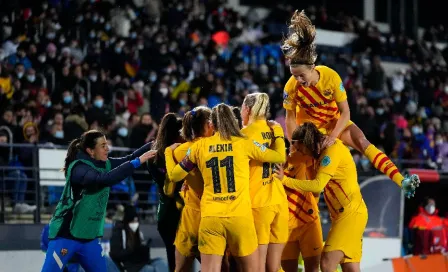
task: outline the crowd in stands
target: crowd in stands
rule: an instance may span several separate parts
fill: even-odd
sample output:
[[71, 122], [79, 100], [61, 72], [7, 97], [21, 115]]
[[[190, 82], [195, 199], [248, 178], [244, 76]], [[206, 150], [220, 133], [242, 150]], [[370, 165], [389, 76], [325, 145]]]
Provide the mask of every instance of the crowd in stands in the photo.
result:
[[[285, 25], [294, 7], [279, 8], [261, 22], [252, 10], [246, 16], [219, 3], [194, 0], [165, 2], [160, 0], [134, 1], [116, 0], [114, 4], [105, 0], [74, 1], [53, 0], [47, 1], [29, 1], [8, 14], [6, 7], [0, 16], [0, 108], [2, 112], [0, 135], [0, 143], [19, 143], [64, 145], [88, 129], [103, 128], [107, 133], [111, 146], [135, 148], [155, 138], [158, 123], [166, 112], [175, 112], [181, 115], [197, 105], [213, 106], [222, 102], [240, 106], [246, 94], [253, 92], [267, 92], [271, 98], [271, 116], [281, 122], [284, 117], [282, 106], [283, 87], [290, 75], [279, 47], [280, 34], [273, 26]], [[341, 75], [348, 93], [352, 119], [373, 143], [382, 147], [389, 156], [402, 161], [404, 165], [448, 170], [448, 93], [447, 50], [441, 51], [431, 41], [446, 39], [446, 30], [432, 27], [424, 36], [425, 42], [400, 35], [383, 34], [373, 25], [341, 13], [334, 16], [327, 15], [325, 8], [310, 7], [307, 12], [319, 28], [358, 33], [358, 38], [344, 50], [322, 47], [317, 62], [333, 68]], [[7, 146], [1, 146], [0, 165], [33, 166], [30, 148], [15, 148], [12, 154]], [[396, 60], [410, 63], [410, 69], [398, 71], [389, 77], [382, 68], [381, 59]], [[14, 188], [26, 188], [27, 171], [7, 173], [22, 182], [16, 182]], [[24, 194], [13, 195], [13, 201], [20, 211], [32, 209], [24, 203]], [[367, 159], [357, 155], [356, 160], [362, 170], [369, 171], [371, 166]]]

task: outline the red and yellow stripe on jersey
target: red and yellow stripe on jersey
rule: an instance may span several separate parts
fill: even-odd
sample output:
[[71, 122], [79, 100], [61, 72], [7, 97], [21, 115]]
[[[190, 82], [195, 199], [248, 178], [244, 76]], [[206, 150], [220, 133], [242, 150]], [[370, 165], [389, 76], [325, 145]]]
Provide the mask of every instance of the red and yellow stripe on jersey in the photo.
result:
[[[282, 183], [278, 180], [273, 178], [272, 171], [274, 164], [251, 160], [250, 163], [250, 192], [252, 204], [252, 208], [257, 208], [284, 203], [286, 196]], [[274, 135], [270, 128], [267, 124], [266, 120], [257, 120], [241, 130], [248, 138], [268, 147], [271, 145]]]
[[[284, 186], [287, 197], [289, 213], [289, 221], [288, 225], [289, 229], [301, 227], [319, 218], [318, 205], [318, 200], [313, 193], [294, 189]], [[310, 156], [305, 156], [298, 152], [294, 152], [288, 156], [287, 163], [284, 169], [285, 176], [291, 178], [304, 180], [314, 178], [315, 173], [314, 168], [313, 160]]]
[[[195, 169], [189, 173], [189, 175], [185, 177], [184, 185], [182, 188], [181, 195], [184, 200], [185, 205], [197, 211], [200, 211], [200, 201], [203, 191], [204, 184], [201, 173], [200, 173], [199, 169]], [[177, 162], [180, 162], [187, 154], [188, 150], [194, 142], [186, 142], [181, 145], [175, 149], [174, 153], [174, 157]]]
[[341, 116], [336, 103], [347, 100], [347, 95], [342, 81], [338, 73], [326, 66], [316, 66], [315, 68], [319, 73], [320, 77], [318, 82], [315, 86], [303, 87], [292, 75], [285, 86], [283, 97], [283, 107], [288, 110], [296, 110], [296, 123], [299, 125], [305, 122], [313, 122], [319, 129], [324, 127]]
[[340, 217], [355, 211], [360, 212], [358, 209], [363, 201], [357, 178], [357, 170], [351, 154], [348, 148], [337, 138], [335, 142], [332, 146], [325, 149], [319, 159], [319, 163], [315, 179], [309, 180], [293, 180], [286, 178], [283, 179], [283, 184], [289, 187], [310, 192], [318, 193], [324, 190], [324, 197], [332, 219], [336, 219]]

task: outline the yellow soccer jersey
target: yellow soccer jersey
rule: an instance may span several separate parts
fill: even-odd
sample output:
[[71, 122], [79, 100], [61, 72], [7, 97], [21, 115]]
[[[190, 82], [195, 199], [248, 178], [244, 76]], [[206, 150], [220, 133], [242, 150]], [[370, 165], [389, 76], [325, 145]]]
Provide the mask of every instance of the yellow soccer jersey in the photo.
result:
[[[285, 186], [285, 190], [287, 195], [289, 214], [289, 228], [291, 229], [301, 227], [319, 218], [318, 204], [317, 206], [318, 201], [313, 193], [300, 190], [293, 189]], [[302, 180], [314, 178], [315, 174], [313, 160], [311, 157], [302, 155], [298, 152], [288, 155], [287, 163], [284, 169], [285, 176], [290, 178]]]
[[204, 182], [204, 191], [201, 200], [201, 216], [204, 217], [210, 216], [223, 217], [246, 216], [251, 213], [251, 203], [249, 189], [249, 160], [252, 159], [274, 163], [280, 163], [285, 161], [285, 144], [283, 138], [283, 131], [279, 125], [274, 128], [274, 134], [276, 137], [272, 150], [257, 142], [249, 139], [235, 137], [228, 141], [221, 138], [218, 132], [214, 136], [201, 139], [191, 146], [185, 158], [176, 166], [172, 156], [172, 152], [170, 148], [165, 149], [165, 153], [167, 169], [170, 180], [176, 181], [181, 180], [191, 171], [197, 167], [201, 172]]
[[[204, 184], [201, 173], [200, 173], [199, 169], [195, 169], [189, 173], [186, 177], [182, 189], [181, 193], [184, 200], [185, 206], [188, 206], [193, 209], [199, 211], [200, 209], [200, 201], [203, 191]], [[174, 153], [174, 157], [177, 162], [180, 162], [186, 155], [188, 150], [194, 142], [186, 142], [175, 149]]]
[[[272, 171], [275, 164], [273, 164], [266, 162], [262, 162], [255, 160], [250, 160], [250, 193], [252, 204], [252, 208], [256, 208], [279, 204], [285, 201], [286, 195], [283, 186], [281, 182], [273, 178]], [[248, 138], [268, 147], [269, 147], [275, 135], [267, 124], [266, 120], [258, 120], [253, 122], [253, 123], [242, 129], [242, 131]]]
[[341, 116], [336, 103], [347, 100], [347, 95], [342, 81], [339, 75], [332, 69], [326, 66], [316, 66], [315, 68], [319, 73], [320, 77], [316, 86], [303, 87], [292, 75], [285, 86], [283, 97], [283, 107], [288, 110], [296, 110], [296, 123], [299, 125], [305, 122], [312, 122], [320, 129]]
[[331, 146], [324, 150], [319, 159], [319, 163], [315, 179], [311, 180], [294, 180], [287, 178], [283, 178], [283, 184], [288, 187], [295, 189], [318, 193], [324, 190], [324, 197], [330, 212], [331, 218], [336, 218], [340, 215], [349, 213], [357, 209], [362, 200], [360, 189], [357, 178], [356, 166], [348, 148], [337, 138], [336, 142]]

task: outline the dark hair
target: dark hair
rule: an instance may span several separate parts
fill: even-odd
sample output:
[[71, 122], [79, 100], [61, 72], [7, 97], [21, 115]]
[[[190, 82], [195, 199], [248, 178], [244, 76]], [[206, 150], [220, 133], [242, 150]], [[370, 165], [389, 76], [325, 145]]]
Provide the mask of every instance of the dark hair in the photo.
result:
[[227, 140], [231, 140], [231, 137], [244, 137], [239, 128], [237, 120], [231, 108], [225, 104], [221, 103], [213, 107], [211, 117], [213, 125], [214, 125], [215, 131], [219, 132], [222, 139]]
[[290, 62], [290, 66], [305, 65], [313, 65], [315, 62], [317, 57], [315, 41], [316, 33], [315, 27], [312, 23], [310, 19], [306, 16], [304, 11], [298, 12], [300, 11], [296, 10], [293, 15], [290, 22], [289, 29], [290, 33], [288, 35], [283, 41], [281, 48], [285, 56]]
[[309, 122], [305, 122], [304, 124], [300, 126], [295, 129], [292, 135], [292, 140], [297, 141], [302, 144], [311, 151], [313, 157], [317, 159], [320, 155], [320, 151], [319, 148], [324, 136], [313, 123]]
[[165, 148], [179, 141], [179, 132], [182, 127], [182, 121], [176, 114], [172, 113], [167, 113], [162, 119], [158, 131], [157, 136], [152, 146], [152, 150], [157, 150], [157, 154], [154, 158], [154, 163], [160, 165], [165, 162], [164, 156]]
[[206, 122], [210, 120], [211, 112], [212, 112], [210, 108], [203, 106], [199, 106], [190, 111], [185, 114], [182, 121], [182, 125], [181, 136], [187, 141], [193, 141], [196, 137], [200, 137], [204, 135], [205, 131], [204, 130], [204, 126]]
[[237, 119], [239, 128], [241, 129], [243, 128], [241, 112], [241, 109], [237, 107], [233, 107], [232, 110], [234, 114], [236, 119]]
[[76, 156], [79, 151], [83, 151], [85, 152], [87, 148], [94, 149], [96, 145], [98, 137], [99, 138], [105, 137], [105, 134], [97, 130], [89, 130], [91, 131], [84, 132], [81, 137], [80, 137], [76, 139], [71, 142], [68, 148], [64, 166], [63, 171], [64, 171], [64, 175], [67, 175], [67, 171], [69, 166], [76, 158]]

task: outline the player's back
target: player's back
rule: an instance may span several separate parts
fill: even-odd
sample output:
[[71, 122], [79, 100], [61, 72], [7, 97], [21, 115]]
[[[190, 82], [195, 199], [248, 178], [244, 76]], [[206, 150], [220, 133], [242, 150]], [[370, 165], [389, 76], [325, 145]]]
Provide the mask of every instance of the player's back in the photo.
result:
[[[195, 210], [200, 210], [200, 200], [203, 192], [204, 184], [201, 173], [200, 173], [199, 169], [195, 169], [192, 171], [190, 171], [184, 182], [188, 186], [183, 186], [181, 193], [184, 200], [185, 205]], [[196, 141], [188, 142], [184, 143], [174, 150], [174, 155], [175, 159], [178, 163], [185, 157], [189, 149]]]
[[337, 139], [334, 144], [326, 149], [321, 156], [319, 169], [324, 172], [333, 173], [331, 179], [326, 186], [324, 190], [324, 194], [325, 200], [329, 208], [332, 218], [345, 214], [358, 209], [360, 203], [363, 202], [358, 180], [356, 166], [349, 149], [338, 139]]
[[199, 140], [195, 148], [197, 151], [197, 165], [201, 172], [204, 182], [204, 190], [201, 201], [201, 217], [211, 216], [222, 217], [245, 216], [251, 213], [251, 204], [249, 190], [249, 156], [246, 150], [246, 146], [249, 142], [244, 138], [234, 137], [230, 140], [223, 140], [218, 132], [215, 135]]
[[[313, 193], [293, 189], [285, 186], [285, 190], [287, 197], [290, 217], [289, 218], [289, 229], [300, 227], [315, 220], [319, 217], [318, 207], [316, 198]], [[284, 169], [285, 176], [296, 179], [303, 180], [314, 179], [315, 175], [313, 160], [311, 157], [302, 155], [296, 152], [288, 156], [287, 163]]]
[[[272, 171], [275, 164], [253, 160], [250, 160], [250, 193], [252, 204], [252, 208], [264, 207], [279, 204], [285, 201], [285, 197], [286, 197], [284, 189], [280, 181], [273, 178]], [[257, 142], [267, 147], [269, 147], [275, 135], [267, 124], [266, 120], [257, 120], [241, 130], [248, 138]]]

